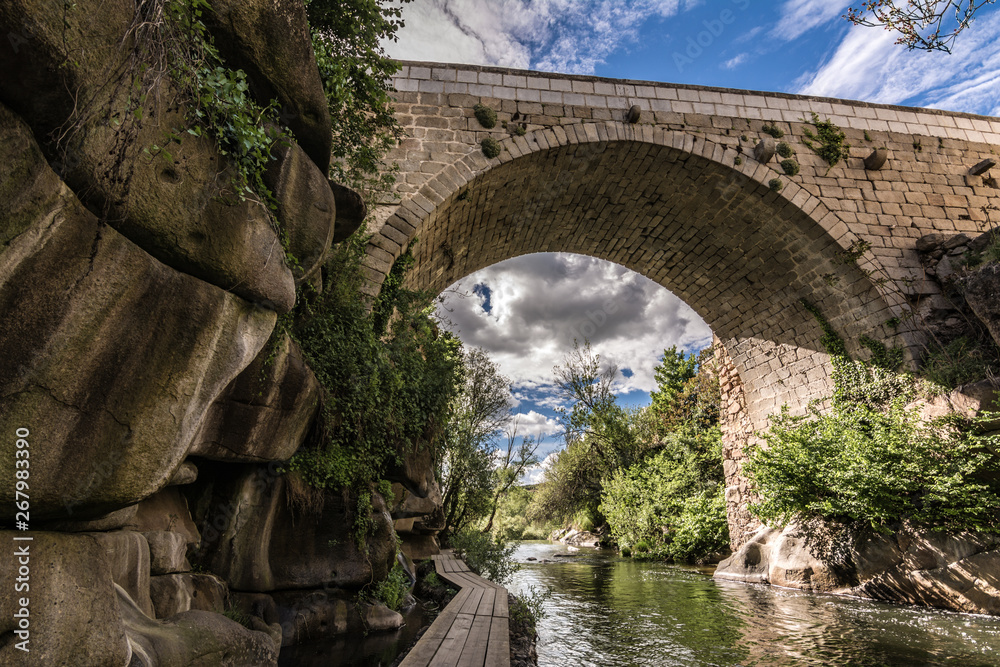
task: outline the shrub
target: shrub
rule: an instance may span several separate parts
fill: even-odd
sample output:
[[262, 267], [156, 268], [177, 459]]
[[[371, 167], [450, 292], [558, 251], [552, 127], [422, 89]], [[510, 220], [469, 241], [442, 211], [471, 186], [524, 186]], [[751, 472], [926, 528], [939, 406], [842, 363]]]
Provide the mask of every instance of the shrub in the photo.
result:
[[986, 343], [962, 336], [942, 346], [935, 346], [925, 355], [920, 371], [921, 376], [930, 381], [945, 388], [952, 389], [961, 385], [988, 377], [991, 373], [996, 374], [999, 370], [997, 360], [997, 349], [991, 342]]
[[638, 555], [650, 553], [656, 557], [682, 561], [695, 561], [726, 548], [729, 540], [723, 495], [721, 436], [717, 426], [704, 431], [688, 431], [671, 434], [664, 442], [660, 451], [626, 470], [618, 471], [605, 485], [601, 509], [607, 518], [611, 533], [618, 543]]
[[497, 123], [497, 114], [495, 110], [483, 104], [480, 103], [475, 105], [473, 110], [476, 118], [482, 127], [486, 129], [491, 129], [495, 127]]
[[862, 522], [881, 532], [889, 532], [893, 524], [907, 520], [938, 529], [985, 530], [1000, 528], [1000, 456], [1000, 436], [981, 435], [983, 424], [997, 415], [985, 415], [968, 422], [955, 415], [924, 422], [917, 411], [905, 407], [915, 394], [915, 378], [875, 364], [899, 362], [898, 355], [870, 338], [864, 343], [873, 353], [873, 362], [865, 363], [851, 360], [841, 339], [813, 305], [803, 302], [824, 329], [823, 344], [831, 358], [835, 388], [832, 411], [823, 415], [815, 404], [805, 416], [791, 416], [785, 406], [762, 435], [767, 447], [752, 448], [743, 469], [760, 501], [751, 505], [749, 510], [765, 522], [784, 524], [799, 517]]
[[502, 150], [500, 143], [495, 138], [487, 136], [481, 141], [481, 147], [483, 152], [486, 157], [492, 159], [497, 157], [501, 154]]
[[468, 529], [451, 536], [451, 545], [460, 559], [461, 557], [473, 571], [500, 585], [505, 585], [520, 568], [519, 564], [513, 560], [513, 554], [517, 547], [516, 543], [507, 544], [499, 540], [495, 540], [488, 534], [476, 530]]
[[720, 484], [715, 492], [703, 492], [688, 499], [681, 514], [676, 521], [672, 538], [666, 548], [666, 555], [671, 561], [700, 562], [710, 555], [727, 549], [729, 542], [724, 486]]
[[798, 164], [795, 160], [791, 159], [784, 159], [780, 164], [785, 174], [791, 176], [798, 174], [800, 169]]
[[[318, 425], [310, 439], [290, 460], [287, 469], [297, 471], [308, 485], [321, 489], [350, 489], [357, 500], [355, 516], [358, 542], [364, 539], [372, 489], [401, 452], [437, 446], [458, 381], [460, 344], [452, 335], [439, 332], [432, 318], [429, 296], [400, 289], [390, 279], [369, 313], [359, 291], [363, 280], [361, 265], [368, 239], [357, 237], [340, 246], [325, 267], [323, 291], [312, 300], [301, 299], [300, 321], [289, 330], [322, 387], [324, 398]], [[403, 256], [390, 273], [394, 276]]]
[[796, 153], [789, 144], [785, 142], [779, 142], [776, 147], [776, 151], [779, 156], [783, 158], [790, 158]]
[[515, 602], [509, 609], [511, 621], [516, 624], [527, 624], [531, 627], [535, 626], [541, 619], [545, 617], [544, 604], [553, 594], [553, 588], [540, 589], [533, 585], [529, 585], [526, 590], [515, 596]]
[[393, 611], [399, 611], [410, 589], [410, 579], [397, 561], [384, 580], [376, 585], [372, 594], [373, 599], [380, 602]]
[[768, 184], [770, 189], [775, 192], [780, 192], [783, 188], [783, 184], [780, 178], [772, 178]]
[[799, 516], [865, 522], [878, 531], [888, 532], [891, 525], [906, 519], [940, 529], [988, 529], [1000, 527], [1000, 497], [995, 483], [986, 482], [1000, 470], [996, 452], [1000, 439], [961, 429], [954, 419], [939, 419], [928, 424], [922, 423], [916, 410], [906, 410], [900, 399], [881, 409], [862, 404], [837, 409], [830, 415], [821, 415], [815, 407], [807, 416], [793, 417], [786, 410], [772, 419], [770, 428], [763, 435], [768, 447], [753, 448], [743, 469], [761, 500], [749, 508], [763, 521], [784, 524]]

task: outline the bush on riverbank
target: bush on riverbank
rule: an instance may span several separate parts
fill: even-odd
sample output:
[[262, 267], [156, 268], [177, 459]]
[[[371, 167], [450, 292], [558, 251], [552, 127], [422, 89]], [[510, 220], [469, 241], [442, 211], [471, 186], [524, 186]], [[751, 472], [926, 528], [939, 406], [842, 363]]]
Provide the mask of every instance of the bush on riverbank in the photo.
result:
[[866, 524], [881, 532], [887, 532], [902, 520], [937, 529], [966, 530], [996, 530], [1000, 525], [1000, 436], [983, 434], [997, 415], [987, 414], [972, 420], [956, 415], [925, 422], [917, 410], [905, 406], [916, 397], [920, 384], [911, 374], [896, 372], [902, 356], [869, 339], [862, 342], [872, 350], [872, 359], [865, 363], [851, 359], [842, 340], [816, 308], [810, 308], [825, 331], [823, 341], [832, 359], [834, 390], [832, 410], [824, 415], [815, 404], [805, 416], [791, 416], [786, 409], [772, 419], [769, 430], [761, 434], [766, 444], [749, 450], [744, 470], [759, 499], [749, 509], [765, 523], [784, 525], [797, 518], [821, 518]]
[[601, 508], [611, 528], [611, 534], [620, 547], [642, 557], [697, 562], [726, 549], [729, 541], [721, 466], [721, 435], [717, 426], [701, 432], [693, 431], [674, 433], [664, 440], [663, 448], [642, 462], [627, 469], [618, 471], [605, 485]]

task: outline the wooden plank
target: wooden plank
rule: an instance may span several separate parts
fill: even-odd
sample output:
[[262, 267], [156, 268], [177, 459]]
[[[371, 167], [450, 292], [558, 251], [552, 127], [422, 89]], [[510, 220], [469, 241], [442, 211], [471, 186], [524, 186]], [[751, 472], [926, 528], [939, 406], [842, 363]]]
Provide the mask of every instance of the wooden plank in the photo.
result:
[[450, 604], [434, 621], [418, 642], [410, 651], [401, 663], [399, 667], [428, 667], [442, 642], [449, 632], [458, 615], [457, 608], [449, 609]]
[[468, 599], [463, 603], [459, 609], [459, 614], [475, 614], [483, 595], [483, 589], [470, 587], [469, 590], [470, 591]]
[[477, 615], [492, 616], [497, 590], [492, 588], [485, 589], [479, 606], [476, 613]]
[[508, 620], [505, 618], [493, 617], [491, 624], [490, 633], [484, 667], [510, 667], [510, 653]]
[[459, 588], [459, 592], [446, 607], [402, 662], [400, 667], [509, 667], [508, 601], [506, 589], [471, 572], [465, 563], [449, 552], [433, 556], [436, 571], [445, 581]]
[[435, 667], [456, 667], [469, 635], [474, 619], [473, 615], [459, 613], [449, 632], [442, 642], [431, 663]]
[[492, 616], [496, 617], [509, 618], [508, 599], [508, 594], [506, 589], [501, 589], [497, 592], [494, 604]]
[[491, 616], [475, 616], [468, 638], [458, 663], [458, 667], [484, 667], [491, 628]]

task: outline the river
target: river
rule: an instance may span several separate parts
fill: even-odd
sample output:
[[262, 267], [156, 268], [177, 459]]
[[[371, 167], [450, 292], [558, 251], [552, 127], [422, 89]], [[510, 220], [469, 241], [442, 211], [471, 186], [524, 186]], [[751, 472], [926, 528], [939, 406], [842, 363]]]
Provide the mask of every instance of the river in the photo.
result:
[[528, 587], [551, 588], [554, 594], [544, 605], [547, 613], [538, 626], [539, 667], [641, 666], [726, 666], [920, 667], [924, 666], [973, 667], [1000, 666], [1000, 618], [970, 615], [712, 580], [710, 569], [636, 562], [606, 550], [579, 549], [571, 558], [554, 558], [555, 553], [567, 553], [567, 546], [542, 542], [524, 542], [514, 556], [523, 565], [509, 588], [517, 594]]

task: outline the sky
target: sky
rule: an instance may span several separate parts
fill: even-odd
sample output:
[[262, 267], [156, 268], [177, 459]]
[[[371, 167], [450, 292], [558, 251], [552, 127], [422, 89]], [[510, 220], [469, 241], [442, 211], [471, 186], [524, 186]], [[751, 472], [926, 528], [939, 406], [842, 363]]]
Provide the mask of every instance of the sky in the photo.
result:
[[[398, 41], [384, 45], [390, 56], [400, 59], [486, 65], [608, 77], [814, 95], [1000, 116], [1000, 6], [989, 6], [980, 11], [974, 24], [955, 41], [953, 53], [909, 51], [895, 42], [896, 34], [881, 29], [852, 26], [843, 16], [851, 3], [830, 0], [416, 0], [405, 6]], [[552, 371], [577, 340], [588, 339], [597, 353], [619, 365], [619, 399], [629, 405], [645, 405], [654, 386], [653, 369], [665, 349], [674, 346], [693, 353], [711, 342], [711, 330], [690, 308], [659, 285], [622, 267], [593, 258], [566, 254], [535, 254], [508, 260], [468, 276], [446, 292], [439, 313], [466, 345], [485, 348], [512, 382], [521, 431], [545, 438], [539, 452], [549, 460], [562, 444], [555, 409], [561, 404], [552, 384]], [[533, 468], [526, 481], [537, 481], [545, 466]]]

